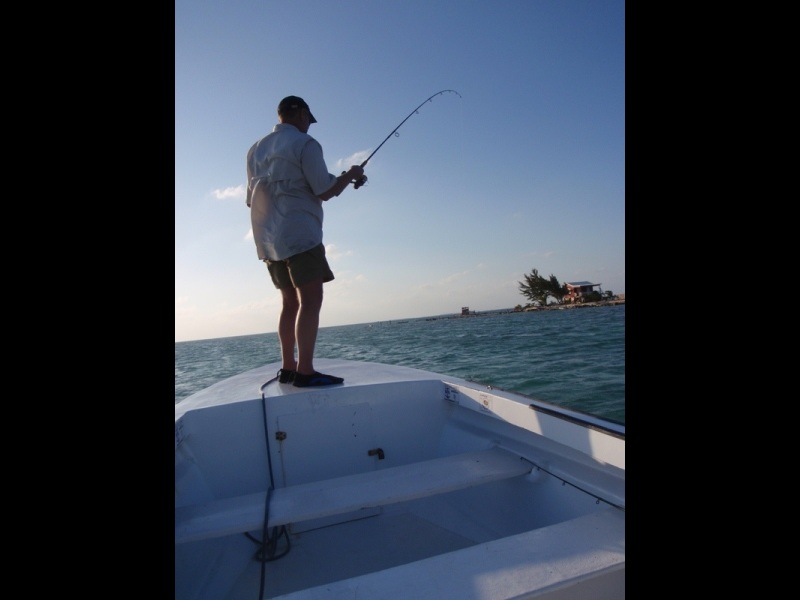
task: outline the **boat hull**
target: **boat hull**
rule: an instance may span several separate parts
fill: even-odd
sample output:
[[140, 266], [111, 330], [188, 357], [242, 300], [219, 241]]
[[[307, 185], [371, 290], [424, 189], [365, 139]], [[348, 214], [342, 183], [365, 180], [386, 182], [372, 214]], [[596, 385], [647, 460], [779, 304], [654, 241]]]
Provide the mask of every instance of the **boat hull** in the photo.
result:
[[345, 384], [321, 388], [296, 388], [273, 380], [280, 364], [265, 365], [209, 387], [176, 405], [176, 599], [265, 598], [448, 598], [494, 600], [517, 598], [624, 598], [624, 534], [625, 496], [624, 425], [567, 410], [525, 396], [426, 371], [376, 363], [319, 359], [317, 368], [343, 376]]

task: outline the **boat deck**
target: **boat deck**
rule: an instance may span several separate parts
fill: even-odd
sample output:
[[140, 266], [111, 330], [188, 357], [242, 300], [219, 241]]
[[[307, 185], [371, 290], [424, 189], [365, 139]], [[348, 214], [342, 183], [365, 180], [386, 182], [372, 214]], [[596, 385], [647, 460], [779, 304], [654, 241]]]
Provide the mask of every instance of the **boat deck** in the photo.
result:
[[[266, 597], [272, 598], [310, 587], [315, 587], [417, 561], [472, 546], [472, 541], [434, 525], [408, 512], [382, 515], [303, 532], [293, 537], [290, 551], [287, 555], [266, 565], [265, 576]], [[254, 560], [240, 579], [230, 598], [246, 598], [259, 587], [261, 570], [260, 563]], [[257, 547], [247, 540], [250, 544], [251, 553]], [[281, 538], [279, 549], [285, 544]], [[243, 592], [238, 596], [237, 588]]]
[[[464, 598], [491, 600], [511, 600], [528, 589], [565, 587], [566, 598], [574, 600], [582, 597], [574, 582], [588, 572], [593, 572], [593, 594], [598, 590], [597, 570], [604, 572], [610, 588], [618, 591], [624, 584], [624, 513], [616, 509], [608, 509], [565, 522], [478, 544], [407, 511], [388, 511], [381, 515], [308, 531], [292, 536], [291, 548], [286, 555], [264, 565], [264, 598], [285, 600], [315, 600], [364, 597], [373, 600]], [[262, 575], [262, 562], [251, 559], [259, 547], [242, 534], [200, 542], [225, 547], [225, 554], [241, 554], [246, 568], [222, 600], [246, 600], [257, 597]], [[277, 550], [278, 555], [286, 546], [282, 537]], [[575, 556], [588, 556], [592, 559], [583, 563]], [[180, 559], [181, 545], [176, 545], [176, 560]], [[609, 595], [608, 600], [618, 600], [617, 596]]]
[[[353, 600], [361, 598], [372, 600], [516, 600], [533, 597], [550, 600], [619, 600], [624, 597], [625, 549], [624, 427], [503, 391], [412, 369], [320, 360], [321, 368], [346, 376], [347, 384], [308, 391], [274, 382], [275, 364], [247, 372], [198, 393], [176, 407], [175, 597], [184, 600]], [[277, 539], [269, 560], [261, 561], [264, 519]]]

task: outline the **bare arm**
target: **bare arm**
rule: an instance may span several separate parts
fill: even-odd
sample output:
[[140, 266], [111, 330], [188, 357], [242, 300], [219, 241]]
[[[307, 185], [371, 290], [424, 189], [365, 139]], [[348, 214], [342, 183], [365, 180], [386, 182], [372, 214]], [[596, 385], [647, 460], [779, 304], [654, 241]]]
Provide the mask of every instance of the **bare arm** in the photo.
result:
[[337, 177], [336, 182], [326, 191], [318, 196], [321, 200], [326, 201], [335, 196], [339, 196], [350, 183], [359, 179], [363, 176], [364, 171], [362, 167], [358, 165], [353, 165], [348, 171]]

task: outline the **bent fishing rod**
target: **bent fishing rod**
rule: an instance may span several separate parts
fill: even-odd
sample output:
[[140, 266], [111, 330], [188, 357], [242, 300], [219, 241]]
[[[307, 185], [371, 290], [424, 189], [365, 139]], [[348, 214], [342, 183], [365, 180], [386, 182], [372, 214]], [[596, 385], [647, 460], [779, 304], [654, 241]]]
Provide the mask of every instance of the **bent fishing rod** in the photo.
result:
[[[360, 165], [363, 168], [381, 147], [394, 135], [399, 136], [397, 133], [398, 129], [426, 103], [432, 101], [433, 98], [444, 93], [449, 92], [455, 93], [457, 95], [461, 98], [462, 97], [457, 91], [448, 89], [437, 92], [428, 98], [418, 106], [404, 119], [400, 123], [381, 143]], [[357, 189], [362, 186], [367, 182], [367, 178], [365, 174], [364, 176], [354, 182], [354, 189]]]

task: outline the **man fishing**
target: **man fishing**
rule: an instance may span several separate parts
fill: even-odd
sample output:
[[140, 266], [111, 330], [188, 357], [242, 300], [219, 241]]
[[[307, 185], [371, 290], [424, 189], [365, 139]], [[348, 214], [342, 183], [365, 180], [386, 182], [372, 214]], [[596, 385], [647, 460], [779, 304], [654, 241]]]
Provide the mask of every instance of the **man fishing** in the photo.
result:
[[355, 165], [338, 177], [328, 172], [321, 145], [308, 132], [310, 125], [317, 122], [305, 100], [296, 96], [289, 96], [280, 101], [277, 109], [279, 121], [271, 132], [253, 145], [247, 153], [247, 188], [246, 205], [250, 207], [252, 229], [259, 259], [265, 261], [273, 283], [282, 294], [282, 307], [278, 327], [282, 364], [277, 376], [280, 383], [291, 383], [298, 387], [323, 386], [343, 383], [343, 378], [317, 372], [312, 364], [323, 298], [323, 284], [335, 279], [326, 258], [323, 242], [323, 202], [340, 195], [349, 184], [362, 179], [364, 172], [363, 166]]

